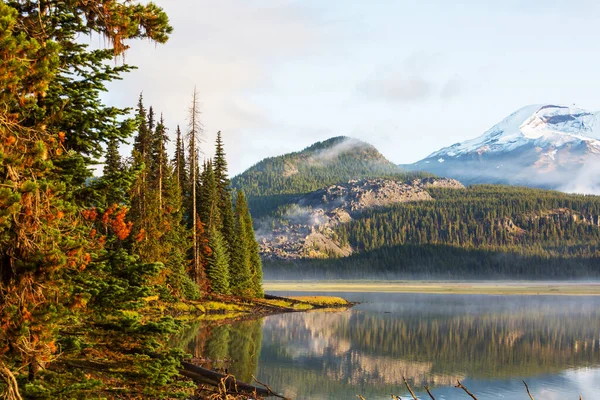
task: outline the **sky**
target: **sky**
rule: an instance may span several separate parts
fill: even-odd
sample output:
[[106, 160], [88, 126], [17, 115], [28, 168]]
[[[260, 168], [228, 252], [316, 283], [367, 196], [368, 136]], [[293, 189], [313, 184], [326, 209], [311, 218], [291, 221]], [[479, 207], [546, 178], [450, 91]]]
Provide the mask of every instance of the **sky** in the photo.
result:
[[216, 132], [222, 130], [231, 175], [239, 174], [264, 158], [303, 149], [313, 143], [336, 136], [351, 136], [373, 144], [390, 160], [399, 164], [416, 162], [442, 147], [478, 136], [517, 109], [533, 103], [572, 104], [592, 110], [600, 110], [600, 3], [592, 0], [499, 0], [424, 0], [416, 1], [390, 0], [154, 0], [166, 11], [175, 30], [165, 45], [133, 41], [124, 61], [139, 68], [111, 85], [103, 100], [113, 106], [135, 106], [140, 92], [157, 113], [162, 112], [173, 137], [177, 125], [187, 126], [187, 113], [195, 86], [199, 96], [206, 142], [202, 147], [207, 158], [211, 156]]

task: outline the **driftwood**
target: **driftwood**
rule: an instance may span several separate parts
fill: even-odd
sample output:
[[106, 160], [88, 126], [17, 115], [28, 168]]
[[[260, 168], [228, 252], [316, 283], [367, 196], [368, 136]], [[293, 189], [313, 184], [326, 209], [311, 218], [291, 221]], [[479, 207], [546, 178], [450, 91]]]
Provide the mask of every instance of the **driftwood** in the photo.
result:
[[473, 394], [464, 386], [462, 384], [459, 379], [458, 381], [457, 379], [457, 383], [458, 383], [455, 387], [463, 390], [471, 397], [475, 400], [478, 400], [476, 396]]
[[528, 386], [526, 382], [523, 379], [523, 382], [526, 388], [527, 393], [529, 396], [531, 400], [534, 400], [533, 396], [531, 394]]
[[253, 386], [249, 384], [237, 381], [233, 376], [223, 374], [204, 368], [198, 366], [188, 362], [180, 362], [183, 368], [180, 372], [180, 374], [189, 378], [198, 383], [202, 383], [211, 384], [216, 386], [223, 384], [228, 391], [239, 393], [245, 393], [256, 394], [262, 396], [266, 396], [273, 395], [273, 393], [266, 389]]
[[251, 375], [254, 381], [259, 384], [265, 387], [268, 391], [270, 395], [276, 397], [280, 398], [284, 400], [291, 400], [274, 392], [268, 385], [260, 381], [253, 375]]
[[424, 386], [424, 387], [428, 394], [431, 398], [432, 400], [436, 400], [432, 393], [431, 392], [429, 386]]
[[411, 395], [414, 400], [418, 400], [418, 399], [408, 383], [405, 377], [403, 375], [402, 379], [403, 378], [404, 383]]
[[[461, 389], [474, 400], [478, 400], [476, 396], [472, 393], [458, 380], [455, 388]], [[404, 383], [411, 395], [414, 400], [417, 400], [417, 398], [413, 391], [407, 382], [406, 378], [403, 376]], [[535, 400], [532, 395], [526, 382], [523, 381], [528, 395], [531, 400]], [[423, 386], [432, 400], [436, 400], [430, 390], [429, 386]], [[392, 394], [391, 396], [393, 400], [401, 400], [400, 397]], [[365, 400], [363, 396], [357, 395], [360, 399]], [[584, 400], [580, 394], [579, 400]]]

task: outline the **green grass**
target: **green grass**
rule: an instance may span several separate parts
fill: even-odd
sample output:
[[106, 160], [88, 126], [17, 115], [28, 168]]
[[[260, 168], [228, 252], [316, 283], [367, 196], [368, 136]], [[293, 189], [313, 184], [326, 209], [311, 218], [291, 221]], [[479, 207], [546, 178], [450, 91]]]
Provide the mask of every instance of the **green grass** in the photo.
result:
[[291, 299], [301, 301], [315, 306], [326, 307], [341, 307], [349, 305], [348, 301], [342, 298], [333, 296], [295, 296], [289, 298]]
[[413, 281], [317, 281], [313, 282], [297, 281], [271, 281], [263, 283], [266, 291], [287, 291], [332, 292], [374, 292], [407, 293], [456, 294], [522, 295], [566, 295], [575, 296], [579, 295], [592, 296], [600, 296], [600, 283], [579, 283], [520, 281], [500, 281], [488, 282], [484, 281], [470, 282]]

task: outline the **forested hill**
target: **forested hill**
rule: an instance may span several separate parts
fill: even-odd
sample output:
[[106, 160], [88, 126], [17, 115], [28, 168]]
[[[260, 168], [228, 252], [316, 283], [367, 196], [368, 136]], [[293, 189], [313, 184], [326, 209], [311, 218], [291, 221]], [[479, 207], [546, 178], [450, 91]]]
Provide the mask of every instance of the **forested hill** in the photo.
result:
[[407, 173], [385, 158], [376, 148], [369, 144], [352, 138], [340, 136], [316, 143], [301, 151], [270, 158], [264, 159], [241, 174], [232, 179], [232, 186], [237, 189], [241, 189], [246, 193], [252, 214], [256, 217], [267, 214], [296, 196], [314, 191], [330, 185], [350, 180], [371, 177], [397, 177], [403, 179], [414, 176], [425, 176], [430, 174], [420, 173]]
[[339, 247], [351, 249], [345, 257], [334, 257], [288, 261], [271, 258], [268, 263], [268, 278], [289, 276], [289, 272], [301, 271], [301, 276], [312, 274], [319, 276], [369, 277], [384, 274], [397, 277], [431, 276], [460, 278], [471, 277], [519, 277], [542, 278], [600, 276], [600, 196], [570, 195], [554, 191], [495, 185], [482, 185], [463, 189], [430, 187], [426, 189], [434, 201], [418, 201], [394, 204], [384, 208], [364, 209], [358, 217], [346, 223], [338, 224], [329, 236], [337, 239]]

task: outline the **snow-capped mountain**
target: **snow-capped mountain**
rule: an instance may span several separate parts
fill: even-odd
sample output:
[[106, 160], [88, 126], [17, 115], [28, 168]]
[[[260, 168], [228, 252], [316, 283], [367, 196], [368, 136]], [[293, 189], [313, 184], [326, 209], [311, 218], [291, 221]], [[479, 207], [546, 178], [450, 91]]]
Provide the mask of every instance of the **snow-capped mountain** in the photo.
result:
[[590, 112], [579, 108], [553, 105], [531, 105], [518, 110], [477, 138], [458, 143], [435, 152], [421, 161], [404, 167], [413, 170], [424, 170], [442, 176], [459, 179], [464, 183], [505, 183], [550, 188], [571, 192], [590, 193], [600, 193], [600, 112]]

